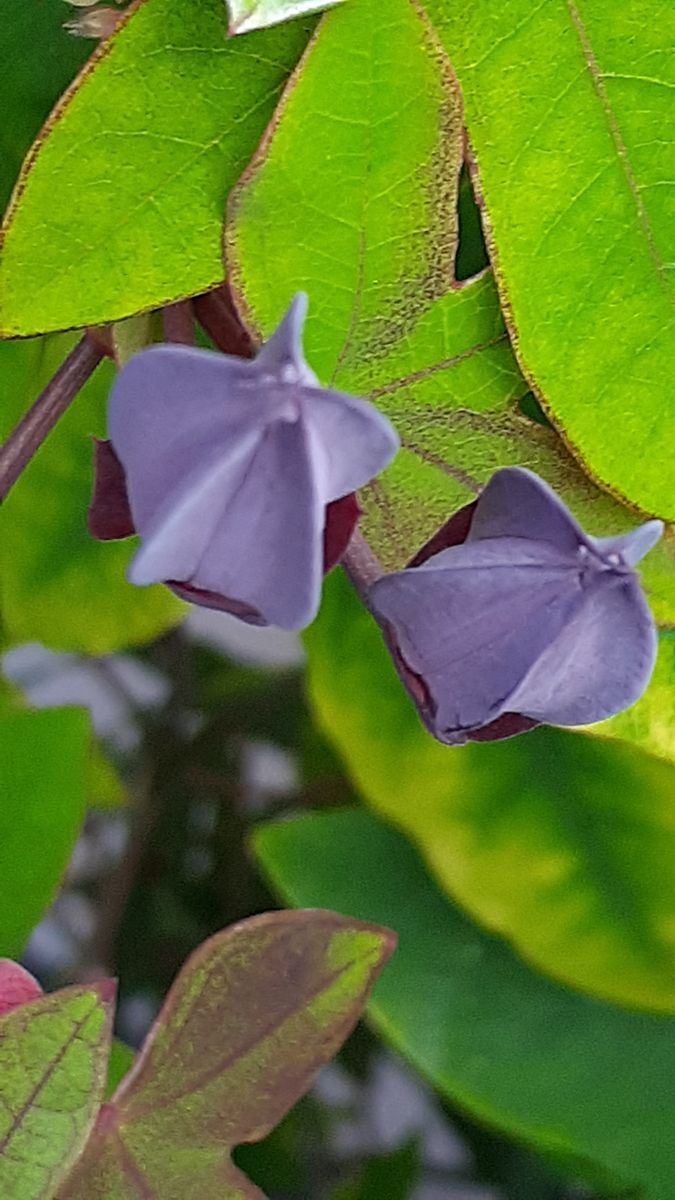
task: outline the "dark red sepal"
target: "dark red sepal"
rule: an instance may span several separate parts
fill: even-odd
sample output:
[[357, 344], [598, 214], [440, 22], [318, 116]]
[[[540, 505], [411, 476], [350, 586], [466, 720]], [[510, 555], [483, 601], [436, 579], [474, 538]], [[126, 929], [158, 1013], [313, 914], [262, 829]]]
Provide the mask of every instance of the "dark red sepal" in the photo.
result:
[[199, 606], [229, 613], [251, 625], [264, 626], [268, 624], [264, 617], [254, 607], [212, 591], [196, 587], [189, 583], [173, 580], [166, 580], [166, 584], [179, 598]]
[[539, 726], [540, 722], [532, 718], [514, 713], [503, 713], [493, 721], [486, 725], [471, 732], [467, 736], [470, 741], [481, 742], [504, 740], [529, 731]]
[[94, 486], [92, 499], [88, 512], [87, 523], [90, 534], [98, 540], [115, 540], [127, 538], [136, 532], [129, 504], [124, 470], [109, 440], [94, 438]]
[[411, 568], [420, 566], [430, 558], [444, 550], [464, 543], [468, 535], [475, 511], [477, 499], [456, 511], [417, 552], [407, 565]]
[[362, 513], [355, 493], [351, 493], [328, 504], [326, 508], [324, 534], [324, 573], [328, 574], [343, 556]]

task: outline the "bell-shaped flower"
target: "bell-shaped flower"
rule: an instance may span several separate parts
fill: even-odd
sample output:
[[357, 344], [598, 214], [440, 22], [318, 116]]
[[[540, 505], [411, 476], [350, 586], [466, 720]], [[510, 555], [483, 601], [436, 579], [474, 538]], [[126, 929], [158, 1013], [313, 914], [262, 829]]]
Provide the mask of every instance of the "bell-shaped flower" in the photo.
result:
[[[111, 392], [108, 414], [110, 449], [98, 447], [97, 487], [89, 527], [96, 536], [107, 536], [106, 526], [140, 534], [141, 544], [129, 568], [129, 580], [141, 586], [163, 581], [188, 600], [234, 613], [247, 621], [298, 630], [311, 622], [318, 609], [323, 573], [343, 552], [359, 513], [353, 494], [386, 466], [398, 450], [398, 438], [389, 421], [368, 402], [322, 386], [304, 359], [301, 338], [308, 300], [299, 293], [273, 336], [252, 361], [179, 345], [155, 345], [135, 355], [121, 371]], [[121, 465], [129, 510], [126, 514], [116, 474], [115, 458]]]
[[453, 745], [512, 736], [543, 722], [565, 727], [598, 722], [632, 705], [648, 685], [656, 655], [656, 629], [634, 566], [660, 538], [664, 525], [655, 519], [622, 536], [597, 540], [585, 533], [556, 494], [538, 477], [526, 469], [508, 468], [496, 472], [476, 502], [456, 515], [407, 569], [380, 578], [369, 589], [369, 606], [382, 627], [400, 673], [427, 727], [441, 741]]

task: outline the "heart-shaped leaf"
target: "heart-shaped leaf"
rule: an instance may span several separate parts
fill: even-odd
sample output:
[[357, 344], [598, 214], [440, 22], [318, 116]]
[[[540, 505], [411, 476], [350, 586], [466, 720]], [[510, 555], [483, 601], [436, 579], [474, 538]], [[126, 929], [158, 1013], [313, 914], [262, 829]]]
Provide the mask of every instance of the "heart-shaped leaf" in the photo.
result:
[[227, 39], [224, 0], [137, 0], [112, 37], [103, 44], [50, 118], [27, 161], [6, 220], [0, 274], [0, 327], [5, 335], [26, 335], [112, 321], [210, 287], [222, 280], [221, 226], [226, 194], [250, 158], [270, 116], [281, 87], [306, 41], [307, 29], [297, 22], [240, 39]]
[[105, 1085], [107, 1057], [110, 1045], [114, 985], [110, 980], [91, 987], [77, 986], [35, 999], [16, 1008], [0, 1018], [0, 1195], [15, 1200], [50, 1200], [80, 1152], [96, 1116]]
[[263, 1196], [232, 1164], [228, 1153], [239, 1142], [261, 1140], [309, 1087], [318, 1069], [332, 1057], [356, 1023], [373, 982], [394, 947], [394, 937], [388, 931], [325, 912], [267, 914], [241, 923], [205, 942], [183, 968], [131, 1072], [102, 1111], [90, 1143], [60, 1194], [60, 1200], [126, 1200], [133, 1193], [157, 1200], [218, 1200]]
[[[387, 567], [401, 567], [454, 509], [466, 504], [499, 466], [518, 464], [532, 468], [556, 488], [592, 534], [620, 533], [636, 523], [634, 515], [588, 481], [554, 431], [526, 417], [517, 404], [528, 389], [516, 365], [502, 320], [495, 283], [489, 272], [458, 286], [453, 280], [457, 237], [457, 185], [462, 158], [462, 111], [448, 61], [426, 16], [408, 0], [353, 0], [327, 15], [286, 93], [274, 123], [242, 185], [232, 195], [227, 256], [243, 309], [255, 330], [269, 335], [295, 289], [306, 289], [311, 300], [306, 339], [310, 361], [322, 380], [370, 398], [390, 417], [402, 436], [402, 450], [389, 470], [363, 493], [365, 530]], [[658, 620], [675, 622], [675, 537], [671, 530], [645, 562], [643, 575]]]
[[671, 1200], [675, 1170], [675, 1142], [671, 1136], [675, 1091], [675, 1020], [627, 1011], [589, 998], [550, 981], [529, 967], [510, 948], [474, 924], [439, 892], [405, 838], [363, 810], [313, 814], [263, 828], [255, 835], [258, 858], [281, 893], [294, 904], [331, 905], [365, 919], [387, 923], [399, 932], [399, 949], [379, 985], [370, 1012], [379, 1031], [441, 1091], [483, 1123], [494, 1126], [566, 1165], [574, 1179], [586, 1178], [604, 1196], [640, 1196], [640, 1200]]
[[613, 1000], [665, 1012], [675, 1012], [675, 766], [619, 743], [543, 728], [510, 741], [451, 749], [430, 738], [401, 686], [377, 627], [341, 576], [327, 579], [321, 615], [307, 634], [310, 694], [325, 734], [335, 743], [364, 797], [417, 843], [442, 886], [488, 927], [509, 938], [525, 957], [558, 979]]
[[450, 57], [465, 98], [465, 116], [487, 215], [486, 225], [502, 297], [513, 324], [519, 359], [567, 438], [597, 478], [645, 512], [675, 518], [675, 406], [668, 390], [675, 344], [672, 181], [675, 171], [673, 140], [663, 136], [671, 119], [674, 25], [658, 0], [618, 6], [606, 0], [552, 0], [535, 8], [526, 0], [497, 5], [485, 0], [461, 7], [452, 0], [428, 0], [427, 10]]

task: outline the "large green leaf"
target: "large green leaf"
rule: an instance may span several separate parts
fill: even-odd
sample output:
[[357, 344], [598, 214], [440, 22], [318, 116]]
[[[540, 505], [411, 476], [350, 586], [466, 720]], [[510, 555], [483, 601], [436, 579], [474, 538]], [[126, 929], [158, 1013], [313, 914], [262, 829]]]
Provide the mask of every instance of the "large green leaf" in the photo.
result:
[[506, 742], [450, 748], [437, 743], [424, 729], [396, 674], [374, 622], [352, 594], [343, 576], [328, 579], [321, 614], [307, 635], [310, 692], [323, 729], [339, 749], [358, 787], [374, 807], [406, 831], [419, 845], [443, 887], [490, 928], [509, 938], [524, 956], [559, 979], [611, 999], [663, 1011], [675, 1011], [675, 767], [629, 746], [545, 728]]
[[222, 280], [221, 229], [225, 197], [253, 152], [271, 114], [280, 88], [307, 39], [306, 27], [297, 23], [227, 41], [224, 0], [139, 0], [115, 33], [100, 49], [50, 119], [27, 162], [6, 224], [0, 275], [0, 327], [5, 335], [26, 335], [110, 321], [210, 287]]
[[86, 713], [76, 709], [57, 709], [48, 711], [11, 713], [0, 719], [0, 955], [12, 958], [20, 956], [31, 933], [51, 901], [71, 856], [85, 812], [90, 728]]
[[0, 128], [0, 211], [4, 210], [24, 157], [49, 112], [89, 54], [88, 44], [70, 37], [63, 27], [65, 12], [62, 0], [40, 0], [40, 4], [17, 4], [10, 0], [0, 0], [0, 110], [2, 117]]
[[22, 1005], [0, 1018], [0, 1194], [7, 1200], [50, 1200], [83, 1147], [101, 1102], [106, 1076], [106, 1062], [110, 1044], [114, 985], [106, 980], [99, 985], [68, 988]]
[[604, 0], [552, 0], [533, 6], [529, 0], [479, 0], [466, 6], [451, 0], [428, 0], [427, 8], [453, 64], [464, 95], [466, 122], [477, 166], [500, 290], [513, 324], [520, 361], [567, 438], [584, 459], [593, 475], [643, 510], [675, 518], [675, 407], [668, 390], [675, 344], [673, 261], [675, 151], [673, 140], [663, 135], [671, 123], [674, 67], [675, 11], [655, 0], [616, 5]]
[[565, 989], [529, 968], [505, 945], [476, 926], [438, 892], [406, 839], [365, 812], [341, 812], [308, 816], [260, 829], [255, 843], [261, 863], [286, 899], [298, 905], [328, 905], [393, 927], [399, 935], [399, 949], [376, 988], [369, 1012], [378, 1029], [444, 1093], [478, 1118], [524, 1140], [556, 1159], [569, 1159], [579, 1173], [594, 1181], [604, 1169], [636, 1187], [641, 1200], [672, 1200], [675, 1163], [672, 1115], [675, 1104], [675, 1020], [626, 1011]]
[[62, 1200], [125, 1200], [136, 1195], [161, 1200], [262, 1200], [262, 1193], [231, 1163], [230, 1150], [241, 1142], [255, 1142], [264, 1137], [308, 1088], [319, 1068], [333, 1056], [357, 1021], [371, 987], [395, 944], [389, 931], [326, 912], [265, 914], [241, 923], [203, 943], [183, 968], [133, 1069], [109, 1103], [82, 1158], [59, 1195]]
[[[112, 378], [112, 365], [103, 363], [50, 435], [2, 505], [1, 607], [5, 638], [14, 642], [35, 640], [53, 648], [100, 654], [152, 639], [178, 620], [184, 608], [166, 588], [138, 589], [127, 583], [124, 574], [134, 546], [130, 542], [98, 543], [88, 534], [86, 520], [92, 485], [92, 434], [105, 435], [105, 400]], [[8, 432], [65, 357], [72, 344], [71, 336], [0, 345], [0, 431]]]
[[[426, 19], [409, 0], [351, 0], [324, 18], [247, 177], [233, 194], [228, 240], [230, 269], [251, 325], [265, 336], [274, 328], [294, 290], [304, 288], [310, 295], [307, 343], [310, 360], [322, 379], [369, 397], [390, 416], [402, 436], [403, 449], [391, 467], [364, 494], [365, 530], [387, 567], [401, 566], [453, 510], [466, 503], [499, 465], [520, 464], [536, 470], [562, 494], [592, 534], [618, 533], [635, 524], [636, 518], [585, 477], [553, 430], [525, 417], [517, 402], [528, 388], [517, 368], [503, 324], [493, 277], [487, 273], [458, 287], [453, 281], [457, 228], [457, 184], [462, 156], [462, 115], [447, 62]], [[644, 564], [644, 577], [659, 621], [675, 624], [675, 536], [671, 531]]]

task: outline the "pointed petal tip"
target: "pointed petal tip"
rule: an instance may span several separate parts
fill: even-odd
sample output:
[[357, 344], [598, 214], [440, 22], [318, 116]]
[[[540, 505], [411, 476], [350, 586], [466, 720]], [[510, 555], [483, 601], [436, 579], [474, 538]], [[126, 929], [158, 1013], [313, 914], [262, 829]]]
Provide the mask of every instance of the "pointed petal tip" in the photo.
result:
[[306, 362], [303, 347], [303, 333], [309, 302], [307, 292], [298, 292], [294, 296], [275, 330], [257, 353], [255, 361], [264, 372], [284, 377], [289, 367], [297, 374], [298, 380], [308, 386], [318, 385], [318, 380]]
[[597, 538], [589, 539], [600, 551], [605, 557], [609, 554], [619, 554], [629, 566], [634, 567], [651, 551], [661, 538], [665, 530], [665, 523], [659, 519], [651, 519], [625, 534], [609, 538]]
[[651, 519], [634, 531], [634, 544], [639, 550], [639, 559], [645, 555], [656, 545], [663, 535], [665, 531], [665, 523], [659, 519]]
[[275, 337], [283, 331], [289, 344], [294, 350], [301, 346], [305, 323], [309, 306], [309, 298], [307, 292], [299, 291], [294, 295], [287, 308], [273, 337]]

